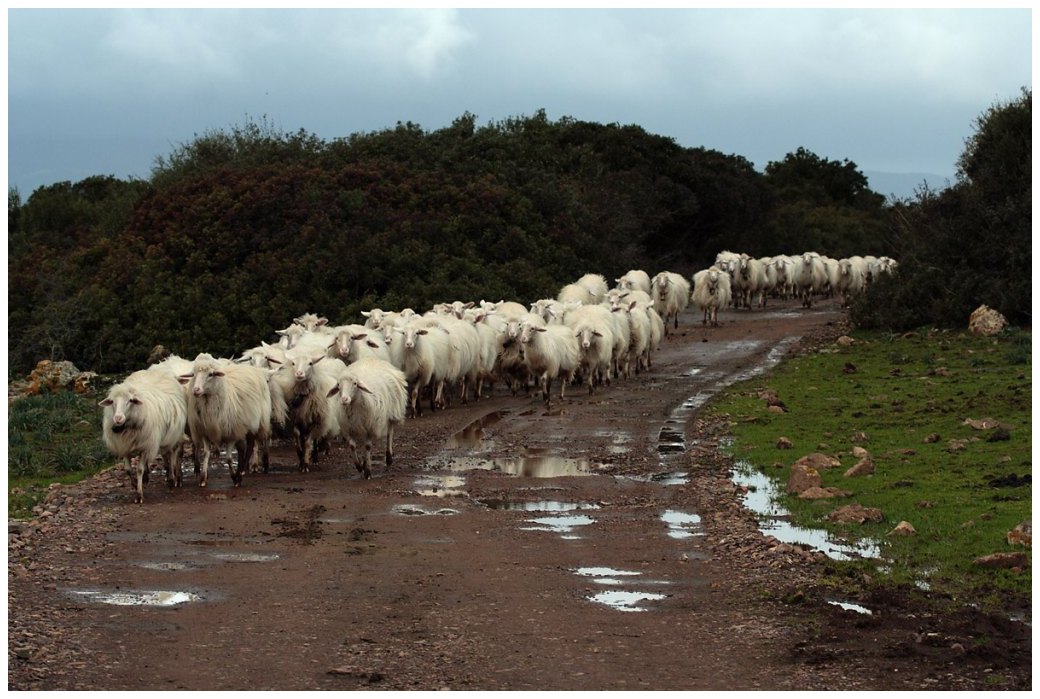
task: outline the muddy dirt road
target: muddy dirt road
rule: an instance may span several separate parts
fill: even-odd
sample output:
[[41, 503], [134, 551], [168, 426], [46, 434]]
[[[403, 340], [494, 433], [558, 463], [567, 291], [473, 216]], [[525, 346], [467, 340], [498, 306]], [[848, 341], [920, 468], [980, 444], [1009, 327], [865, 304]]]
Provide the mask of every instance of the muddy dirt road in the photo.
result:
[[[13, 528], [9, 538], [9, 688], [120, 690], [453, 690], [1024, 689], [1031, 683], [1029, 629], [976, 615], [937, 615], [895, 595], [869, 600], [870, 616], [827, 603], [813, 582], [826, 570], [827, 558], [763, 537], [729, 477], [730, 463], [716, 449], [723, 427], [699, 418], [697, 409], [721, 387], [761, 371], [788, 353], [840, 335], [842, 314], [827, 301], [807, 311], [785, 303], [765, 311], [724, 313], [721, 329], [703, 329], [691, 311], [663, 344], [650, 371], [591, 395], [576, 387], [548, 410], [537, 397], [513, 398], [500, 386], [492, 397], [411, 420], [398, 432], [396, 464], [361, 481], [340, 447], [311, 474], [295, 473], [295, 452], [280, 448], [270, 474], [248, 475], [242, 488], [232, 488], [226, 472], [211, 474], [209, 489], [198, 489], [190, 473], [183, 488], [168, 491], [157, 473], [146, 488], [144, 505], [134, 506], [125, 476], [112, 470], [76, 487], [58, 489], [40, 519]], [[981, 651], [971, 640], [984, 633], [992, 642]]]

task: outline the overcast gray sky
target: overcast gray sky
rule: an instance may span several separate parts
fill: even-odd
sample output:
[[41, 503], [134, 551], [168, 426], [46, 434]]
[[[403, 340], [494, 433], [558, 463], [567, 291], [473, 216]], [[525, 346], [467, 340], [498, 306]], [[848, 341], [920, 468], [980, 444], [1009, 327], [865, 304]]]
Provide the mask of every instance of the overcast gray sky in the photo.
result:
[[760, 170], [801, 146], [831, 161], [852, 160], [862, 172], [925, 173], [949, 178], [978, 117], [994, 104], [1017, 98], [1031, 83], [1031, 13], [1026, 3], [1021, 9], [845, 10], [813, 9], [570, 9], [323, 9], [301, 10], [257, 9], [10, 9], [8, 13], [8, 182], [26, 198], [39, 186], [96, 175], [148, 178], [156, 158], [208, 131], [225, 129], [263, 118], [284, 132], [303, 129], [327, 140], [411, 121], [432, 132], [468, 110], [480, 125], [545, 109], [548, 117], [637, 125], [689, 147], [704, 147], [747, 158]]

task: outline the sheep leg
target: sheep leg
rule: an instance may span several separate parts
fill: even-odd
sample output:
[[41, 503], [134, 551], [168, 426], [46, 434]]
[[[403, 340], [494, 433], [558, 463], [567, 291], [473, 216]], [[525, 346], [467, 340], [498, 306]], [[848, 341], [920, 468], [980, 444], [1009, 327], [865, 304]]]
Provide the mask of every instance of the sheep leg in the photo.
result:
[[198, 474], [199, 478], [199, 487], [206, 487], [208, 476], [208, 468], [211, 452], [209, 443], [205, 440], [201, 440], [201, 448], [202, 452], [201, 457], [199, 460], [199, 470]]
[[393, 441], [394, 427], [392, 423], [388, 425], [385, 456], [386, 467], [389, 469], [393, 462]]
[[372, 441], [370, 436], [367, 436], [365, 442], [365, 452], [363, 469], [362, 471], [365, 479], [371, 479], [371, 457]]
[[244, 475], [250, 466], [255, 443], [255, 436], [249, 433], [244, 440], [240, 440], [235, 443], [236, 449], [238, 453], [238, 460], [237, 469], [234, 468], [233, 463], [229, 457], [229, 466], [233, 483], [236, 487], [241, 485], [243, 480]]

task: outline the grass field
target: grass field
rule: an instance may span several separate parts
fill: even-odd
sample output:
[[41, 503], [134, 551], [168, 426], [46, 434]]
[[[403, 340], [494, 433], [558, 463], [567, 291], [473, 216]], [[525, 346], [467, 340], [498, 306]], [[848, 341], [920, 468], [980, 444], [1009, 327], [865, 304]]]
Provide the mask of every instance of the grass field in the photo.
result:
[[[982, 568], [973, 561], [991, 553], [1030, 550], [1008, 544], [1007, 532], [1031, 517], [1031, 335], [1025, 331], [1008, 332], [996, 338], [978, 338], [965, 333], [935, 331], [898, 336], [858, 333], [850, 346], [833, 345], [818, 353], [785, 361], [772, 372], [731, 388], [708, 406], [709, 412], [729, 418], [733, 439], [731, 450], [735, 459], [777, 480], [783, 494], [792, 462], [815, 451], [838, 458], [842, 465], [820, 471], [823, 486], [850, 492], [851, 496], [812, 501], [782, 494], [781, 503], [799, 526], [827, 529], [837, 537], [870, 539], [879, 543], [884, 565], [853, 561], [837, 567], [864, 568], [879, 582], [911, 584], [995, 605], [1004, 593], [1030, 594], [1032, 572]], [[882, 511], [884, 522], [840, 526], [824, 518], [836, 508], [853, 502]], [[852, 452], [856, 446], [868, 451], [876, 469], [872, 475], [847, 477], [843, 474], [860, 460]], [[889, 534], [902, 521], [910, 522], [917, 534], [902, 536]], [[767, 409], [765, 394], [774, 392], [787, 412]], [[784, 436], [793, 447], [781, 450], [776, 445]]]

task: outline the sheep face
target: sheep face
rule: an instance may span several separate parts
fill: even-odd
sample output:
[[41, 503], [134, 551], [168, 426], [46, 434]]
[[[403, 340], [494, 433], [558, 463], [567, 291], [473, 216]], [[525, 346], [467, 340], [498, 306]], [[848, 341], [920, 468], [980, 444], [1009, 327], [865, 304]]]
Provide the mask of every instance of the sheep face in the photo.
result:
[[316, 357], [306, 356], [299, 356], [293, 357], [288, 361], [294, 378], [297, 383], [305, 382], [310, 378], [311, 370], [315, 364], [323, 359], [325, 355], [320, 355]]
[[129, 391], [114, 391], [98, 404], [103, 407], [111, 407], [112, 432], [117, 433], [134, 426], [135, 422], [133, 418], [135, 406], [141, 405], [142, 401], [133, 390]]
[[215, 388], [214, 384], [226, 375], [219, 367], [203, 365], [196, 367], [194, 374], [181, 377], [182, 383], [189, 383], [190, 392], [197, 397], [213, 393]]
[[341, 403], [344, 407], [349, 407], [353, 403], [359, 392], [372, 393], [367, 387], [355, 377], [345, 377], [340, 379], [337, 385], [332, 388], [327, 395], [328, 398], [338, 395]]

